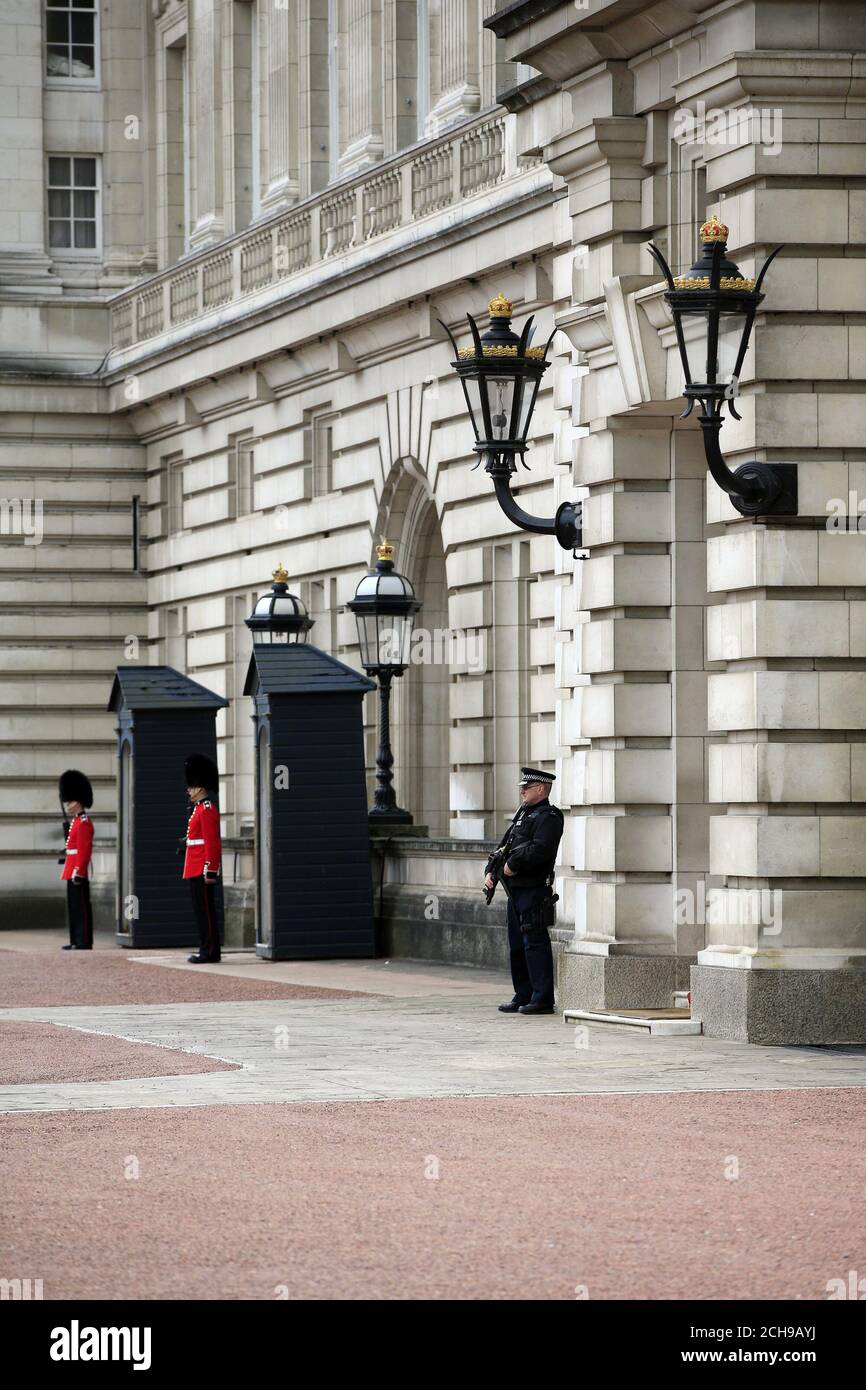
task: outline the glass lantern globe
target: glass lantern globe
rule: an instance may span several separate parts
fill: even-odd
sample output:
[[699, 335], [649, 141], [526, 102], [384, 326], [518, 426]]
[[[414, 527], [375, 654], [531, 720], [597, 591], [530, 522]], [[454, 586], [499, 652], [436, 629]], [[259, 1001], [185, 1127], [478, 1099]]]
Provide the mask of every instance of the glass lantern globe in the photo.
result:
[[661, 252], [653, 244], [648, 247], [669, 284], [664, 297], [673, 319], [681, 361], [689, 412], [696, 398], [711, 405], [720, 414], [723, 402], [727, 401], [732, 414], [739, 419], [734, 402], [739, 392], [739, 379], [757, 309], [764, 297], [760, 289], [767, 268], [780, 248], [773, 251], [764, 264], [757, 280], [744, 276], [727, 255], [728, 228], [713, 216], [700, 227], [701, 257], [686, 274], [674, 276]]
[[288, 574], [281, 565], [274, 572], [272, 589], [258, 599], [252, 613], [245, 621], [247, 627], [251, 630], [254, 644], [272, 644], [294, 642], [306, 642], [309, 631], [313, 624], [302, 601], [288, 591]]
[[527, 435], [541, 379], [549, 364], [546, 356], [553, 334], [544, 348], [529, 346], [533, 330], [533, 317], [528, 318], [519, 337], [511, 328], [512, 302], [500, 293], [488, 305], [490, 321], [488, 330], [481, 335], [473, 317], [467, 314], [473, 345], [459, 348], [447, 327], [455, 354], [454, 367], [461, 381], [476, 440], [475, 451], [494, 459], [506, 458], [512, 468], [515, 454], [523, 458], [527, 448]]
[[377, 564], [360, 580], [353, 598], [347, 606], [355, 614], [362, 665], [369, 672], [401, 674], [409, 664], [410, 646], [415, 614], [421, 606], [409, 580], [395, 570], [393, 561], [394, 547], [384, 540], [377, 547]]

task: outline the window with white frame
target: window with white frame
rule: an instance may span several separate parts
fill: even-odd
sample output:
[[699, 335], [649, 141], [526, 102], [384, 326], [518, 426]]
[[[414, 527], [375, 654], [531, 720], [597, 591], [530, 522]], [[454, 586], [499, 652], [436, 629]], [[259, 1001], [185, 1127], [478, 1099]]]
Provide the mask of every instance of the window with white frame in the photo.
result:
[[48, 232], [49, 248], [56, 250], [64, 249], [81, 252], [100, 250], [98, 162], [96, 156], [50, 155], [48, 159]]
[[46, 74], [50, 78], [94, 81], [97, 75], [98, 45], [98, 23], [97, 0], [46, 0]]
[[230, 435], [228, 443], [229, 516], [235, 518], [249, 514], [253, 511], [254, 455], [255, 440], [250, 433], [243, 435]]
[[309, 410], [304, 412], [304, 431], [303, 436], [304, 458], [304, 497], [308, 499], [327, 495], [333, 491], [333, 422], [336, 418], [336, 414], [327, 410], [323, 411]]
[[163, 529], [165, 534], [175, 534], [183, 530], [184, 516], [184, 502], [183, 479], [184, 457], [181, 452], [164, 457], [165, 472], [164, 476], [165, 524]]

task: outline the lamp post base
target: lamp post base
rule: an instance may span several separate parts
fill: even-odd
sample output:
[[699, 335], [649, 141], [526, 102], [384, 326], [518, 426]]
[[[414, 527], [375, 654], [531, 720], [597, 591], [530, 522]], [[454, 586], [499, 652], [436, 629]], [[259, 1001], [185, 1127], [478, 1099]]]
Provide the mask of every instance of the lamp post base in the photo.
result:
[[378, 826], [384, 824], [413, 825], [413, 818], [411, 814], [401, 808], [395, 806], [386, 808], [373, 808], [368, 813], [369, 822]]

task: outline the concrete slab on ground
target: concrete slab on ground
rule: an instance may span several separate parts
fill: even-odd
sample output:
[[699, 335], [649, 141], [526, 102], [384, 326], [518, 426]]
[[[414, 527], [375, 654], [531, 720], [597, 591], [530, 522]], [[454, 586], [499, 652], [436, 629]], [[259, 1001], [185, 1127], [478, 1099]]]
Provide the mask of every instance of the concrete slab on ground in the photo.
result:
[[371, 996], [327, 1001], [269, 1000], [200, 1004], [128, 1005], [0, 1010], [0, 1018], [44, 1020], [137, 1041], [188, 1050], [242, 1064], [238, 1072], [97, 1083], [0, 1087], [0, 1111], [81, 1109], [433, 1097], [718, 1091], [866, 1085], [866, 1058], [862, 1052], [803, 1048], [764, 1048], [697, 1037], [650, 1037], [584, 1024], [573, 1030], [555, 1016], [533, 1018], [499, 1014], [489, 998], [439, 995], [424, 999]]

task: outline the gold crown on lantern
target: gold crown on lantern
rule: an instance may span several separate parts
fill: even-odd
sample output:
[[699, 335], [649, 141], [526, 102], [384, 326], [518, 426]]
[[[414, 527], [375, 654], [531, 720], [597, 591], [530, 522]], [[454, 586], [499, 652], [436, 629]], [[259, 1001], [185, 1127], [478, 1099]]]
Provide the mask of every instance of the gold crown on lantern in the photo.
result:
[[700, 227], [700, 238], [703, 243], [722, 242], [727, 242], [730, 229], [717, 218], [713, 216]]
[[511, 317], [513, 313], [513, 303], [501, 293], [489, 301], [488, 308], [489, 315], [493, 317]]
[[[747, 277], [735, 277], [727, 276], [720, 279], [719, 288], [723, 290], [734, 290], [744, 292], [751, 292], [755, 287], [755, 279]], [[676, 276], [674, 280], [675, 289], [710, 289], [710, 276], [695, 277], [683, 276]]]
[[272, 572], [272, 578], [275, 583], [282, 583], [284, 584], [288, 582], [288, 574], [280, 562], [276, 569]]
[[393, 559], [395, 549], [393, 545], [389, 543], [384, 535], [376, 548], [377, 558], [382, 561], [389, 561]]

